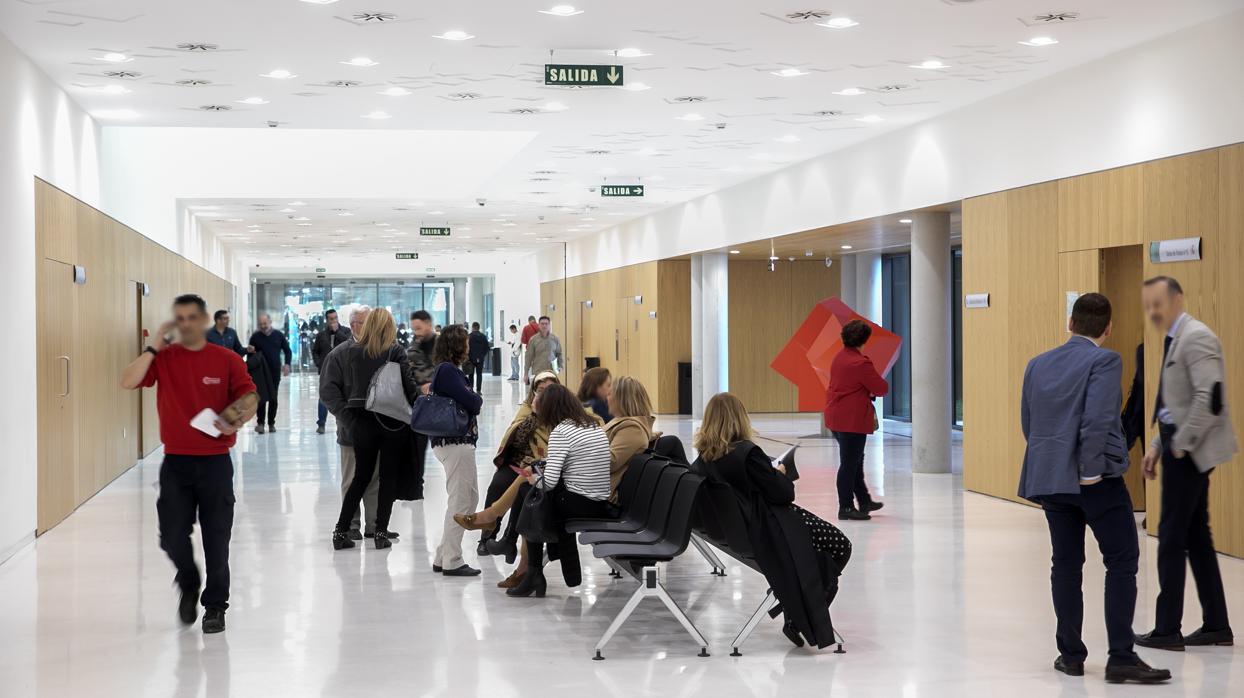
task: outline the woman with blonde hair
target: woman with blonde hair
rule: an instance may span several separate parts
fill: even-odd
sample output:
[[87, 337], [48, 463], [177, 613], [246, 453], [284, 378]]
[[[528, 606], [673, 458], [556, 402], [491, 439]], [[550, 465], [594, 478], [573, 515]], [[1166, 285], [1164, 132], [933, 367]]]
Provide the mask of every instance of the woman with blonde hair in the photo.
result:
[[617, 489], [631, 459], [637, 454], [647, 449], [658, 434], [653, 430], [655, 419], [649, 394], [639, 380], [630, 376], [619, 376], [613, 383], [611, 391], [608, 396], [608, 411], [614, 418], [606, 424], [605, 430], [610, 444], [611, 456], [611, 501], [617, 503]]
[[409, 368], [406, 352], [396, 341], [397, 331], [393, 317], [387, 309], [377, 308], [370, 312], [355, 342], [342, 349], [343, 396], [346, 406], [338, 418], [351, 435], [356, 458], [355, 473], [344, 497], [332, 541], [335, 550], [355, 547], [348, 531], [360, 501], [372, 480], [377, 463], [379, 467], [379, 488], [374, 539], [375, 548], [382, 549], [391, 547], [394, 536], [387, 530], [393, 503], [396, 498], [400, 469], [411, 467], [409, 424], [367, 409], [368, 392], [374, 376], [389, 363], [397, 363], [404, 395], [412, 404], [419, 390]]
[[691, 467], [713, 483], [730, 487], [740, 500], [756, 559], [785, 616], [783, 632], [795, 646], [803, 646], [805, 639], [818, 648], [834, 643], [834, 633], [828, 610], [837, 592], [839, 576], [850, 558], [851, 544], [839, 529], [808, 511], [794, 504], [794, 484], [781, 464], [775, 464], [753, 440], [755, 436], [748, 413], [741, 400], [731, 393], [719, 393], [707, 402], [702, 424], [695, 436], [694, 445], [700, 455]]

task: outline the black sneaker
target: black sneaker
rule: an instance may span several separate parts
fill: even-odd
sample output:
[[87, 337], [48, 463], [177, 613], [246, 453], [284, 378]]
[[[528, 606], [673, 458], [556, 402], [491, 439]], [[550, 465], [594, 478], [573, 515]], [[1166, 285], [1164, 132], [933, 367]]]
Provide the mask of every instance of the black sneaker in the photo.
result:
[[1105, 671], [1105, 680], [1109, 683], [1124, 683], [1129, 681], [1144, 684], [1153, 684], [1166, 682], [1172, 678], [1169, 670], [1152, 668], [1143, 661], [1138, 660], [1132, 664], [1107, 664]]
[[199, 596], [200, 593], [197, 585], [192, 588], [187, 588], [179, 587], [180, 593], [180, 597], [178, 609], [179, 618], [183, 624], [190, 625], [194, 623], [197, 618], [197, 612]]
[[316, 433], [321, 435], [326, 433], [325, 432], [325, 425], [321, 424], [318, 424], [316, 429]]
[[206, 607], [202, 624], [202, 631], [206, 634], [213, 634], [225, 631], [225, 610], [217, 607]]
[[867, 513], [853, 508], [841, 508], [838, 517], [841, 520], [870, 520], [871, 516]]
[[1178, 632], [1166, 635], [1158, 635], [1155, 630], [1143, 635], [1136, 635], [1134, 642], [1140, 646], [1153, 649], [1161, 649], [1171, 651], [1185, 651], [1185, 638]]
[[1054, 661], [1054, 669], [1069, 676], [1080, 677], [1084, 676], [1084, 665], [1082, 661], [1077, 661], [1067, 660], [1061, 655]]
[[263, 434], [265, 433], [265, 429], [264, 425], [260, 424], [259, 423], [256, 427], [256, 433], [259, 434]]

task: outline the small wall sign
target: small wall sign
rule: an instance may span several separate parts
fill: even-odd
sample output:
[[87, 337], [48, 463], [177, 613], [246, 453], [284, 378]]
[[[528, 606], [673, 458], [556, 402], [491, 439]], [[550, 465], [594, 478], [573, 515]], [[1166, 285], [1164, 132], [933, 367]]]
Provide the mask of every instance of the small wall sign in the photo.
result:
[[415, 252], [399, 252], [395, 254], [395, 260], [419, 260], [419, 253]]
[[421, 227], [419, 232], [420, 236], [439, 237], [447, 237], [451, 235], [451, 228], [447, 227]]
[[1201, 237], [1195, 237], [1178, 239], [1155, 241], [1150, 243], [1149, 254], [1151, 263], [1163, 263], [1201, 260]]
[[964, 303], [966, 308], [972, 309], [989, 307], [989, 293], [979, 293], [975, 294], [969, 294], [965, 295]]

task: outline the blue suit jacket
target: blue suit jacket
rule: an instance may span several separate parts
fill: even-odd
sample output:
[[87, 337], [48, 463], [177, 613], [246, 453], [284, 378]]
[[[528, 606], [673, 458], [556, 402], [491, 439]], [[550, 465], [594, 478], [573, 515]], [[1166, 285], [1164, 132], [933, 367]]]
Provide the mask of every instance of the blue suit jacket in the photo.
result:
[[1074, 336], [1063, 345], [1036, 357], [1029, 362], [1024, 377], [1021, 407], [1022, 429], [1027, 442], [1018, 493], [1020, 497], [1036, 501], [1046, 494], [1079, 494], [1081, 479], [1122, 476], [1129, 464], [1120, 414], [1122, 361], [1116, 352], [1099, 347], [1086, 337]]

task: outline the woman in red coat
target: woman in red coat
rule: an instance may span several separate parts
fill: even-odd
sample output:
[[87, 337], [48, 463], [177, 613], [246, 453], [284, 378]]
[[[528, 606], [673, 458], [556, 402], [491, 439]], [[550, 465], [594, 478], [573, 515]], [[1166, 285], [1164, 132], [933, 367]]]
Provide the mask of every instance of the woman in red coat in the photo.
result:
[[841, 334], [844, 348], [833, 360], [824, 413], [825, 426], [834, 433], [839, 446], [840, 466], [837, 476], [837, 486], [840, 504], [839, 519], [868, 520], [871, 512], [882, 508], [882, 503], [874, 501], [869, 494], [864, 477], [864, 452], [867, 436], [878, 428], [872, 399], [888, 394], [888, 382], [878, 374], [870, 359], [859, 351], [871, 335], [871, 327], [861, 320], [852, 320], [843, 327]]

